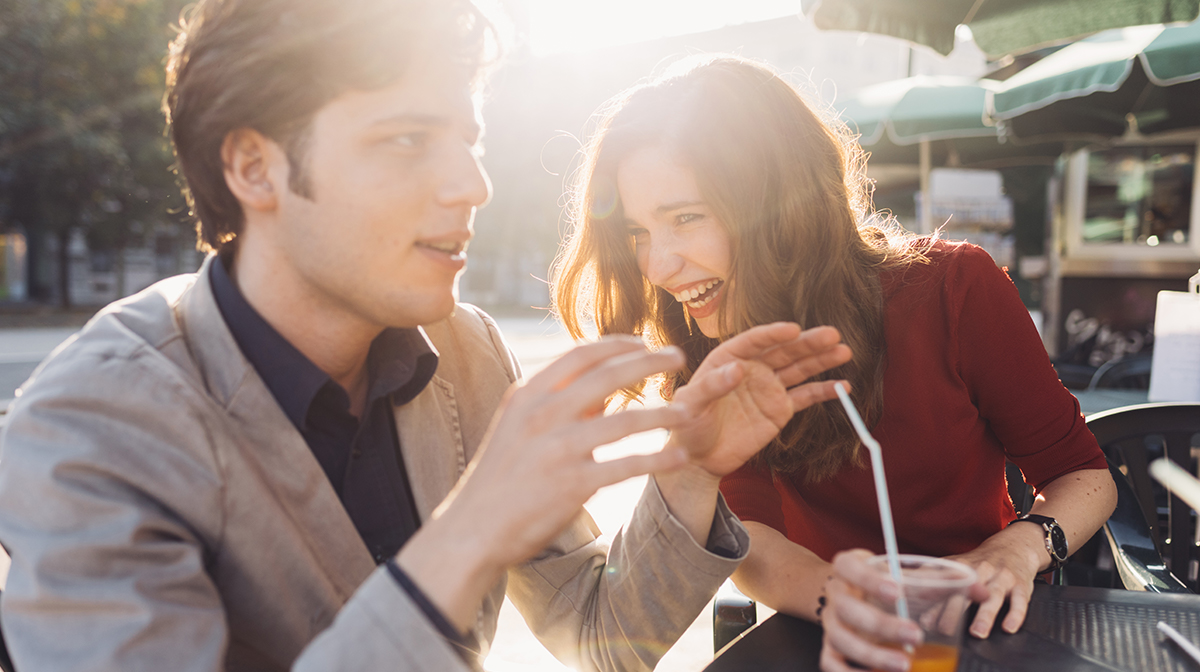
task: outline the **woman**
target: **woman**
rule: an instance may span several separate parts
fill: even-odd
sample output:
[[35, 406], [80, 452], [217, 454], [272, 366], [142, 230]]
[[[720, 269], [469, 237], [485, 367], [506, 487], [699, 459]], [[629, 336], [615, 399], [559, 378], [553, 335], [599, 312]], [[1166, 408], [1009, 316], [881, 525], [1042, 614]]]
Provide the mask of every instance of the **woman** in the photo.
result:
[[[1012, 283], [980, 248], [903, 235], [886, 220], [871, 213], [864, 159], [842, 125], [825, 123], [792, 87], [767, 67], [734, 57], [709, 57], [678, 64], [661, 78], [628, 91], [609, 107], [588, 147], [575, 202], [575, 228], [555, 271], [555, 303], [569, 331], [580, 338], [583, 323], [593, 319], [600, 333], [639, 334], [655, 343], [680, 345], [689, 357], [688, 367], [659, 384], [668, 399], [719, 342], [756, 325], [782, 320], [836, 327], [855, 358], [824, 375], [850, 381], [861, 413], [882, 445], [901, 551], [955, 557], [976, 567], [987, 590], [970, 632], [985, 637], [1005, 599], [1013, 603], [1002, 627], [1014, 632], [1022, 621], [1035, 577], [1055, 561], [1046, 547], [1048, 524], [1016, 523], [1004, 476], [1005, 458], [1015, 461], [1040, 496], [1032, 512], [1055, 519], [1072, 551], [1096, 531], [1115, 506], [1115, 491], [1103, 456], [1084, 423], [1074, 398], [1060, 385]], [[721, 490], [751, 531], [752, 551], [733, 578], [747, 595], [780, 611], [811, 619], [822, 617], [827, 631], [827, 669], [846, 669], [843, 655], [885, 669], [907, 669], [899, 652], [868, 644], [862, 633], [839, 620], [839, 613], [861, 629], [878, 620], [862, 616], [858, 556], [851, 555], [822, 616], [834, 554], [857, 547], [883, 552], [870, 468], [850, 424], [838, 404], [824, 403], [799, 411], [756, 459], [723, 480]]]

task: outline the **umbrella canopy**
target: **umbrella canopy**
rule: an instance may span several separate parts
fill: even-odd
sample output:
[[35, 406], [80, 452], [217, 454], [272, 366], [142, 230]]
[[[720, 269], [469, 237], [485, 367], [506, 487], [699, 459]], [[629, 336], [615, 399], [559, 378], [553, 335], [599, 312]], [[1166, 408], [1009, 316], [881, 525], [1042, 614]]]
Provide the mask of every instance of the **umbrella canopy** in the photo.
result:
[[1200, 126], [1200, 22], [1179, 26], [1147, 25], [1102, 32], [1061, 49], [1011, 77], [989, 93], [988, 115], [1004, 126], [1005, 133], [1020, 138], [1086, 136], [1112, 138], [1133, 130], [1146, 134]]
[[984, 123], [986, 95], [995, 82], [962, 77], [941, 77], [920, 76], [886, 82], [862, 89], [845, 106], [842, 118], [861, 133], [860, 144], [867, 146], [875, 145], [885, 138], [897, 145], [912, 145], [924, 140], [976, 137], [997, 137], [997, 129]]
[[956, 26], [963, 23], [969, 26], [979, 47], [992, 57], [1024, 51], [1046, 44], [1060, 42], [1108, 29], [1137, 25], [1195, 20], [1200, 13], [1200, 0], [802, 0], [802, 9], [819, 28], [870, 32], [894, 36], [931, 47], [943, 54], [948, 54], [954, 47]]
[[995, 126], [985, 124], [986, 95], [1000, 82], [952, 76], [937, 77], [919, 76], [879, 84], [864, 88], [848, 101], [835, 107], [842, 108], [841, 118], [853, 130], [860, 134], [859, 143], [871, 153], [872, 163], [918, 163], [919, 145], [924, 141], [931, 146], [933, 164], [945, 164], [953, 154], [958, 165], [984, 165], [990, 162], [1010, 163], [1030, 160], [1035, 163], [1045, 163], [1044, 159], [1056, 157], [1063, 151], [1062, 143], [1033, 146], [1002, 141]]

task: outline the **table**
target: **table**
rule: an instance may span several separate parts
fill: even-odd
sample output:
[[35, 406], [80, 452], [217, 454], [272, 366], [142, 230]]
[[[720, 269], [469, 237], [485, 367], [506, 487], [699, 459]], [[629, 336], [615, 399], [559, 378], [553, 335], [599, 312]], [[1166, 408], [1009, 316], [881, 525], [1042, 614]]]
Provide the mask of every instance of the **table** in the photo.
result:
[[[1024, 628], [1013, 636], [996, 629], [987, 640], [967, 639], [957, 672], [1023, 672], [1028, 671], [1079, 672], [1125, 670], [1140, 672], [1200, 672], [1200, 667], [1155, 630], [1158, 620], [1166, 621], [1193, 642], [1200, 642], [1200, 595], [1147, 593], [1132, 591], [1039, 584], [1035, 589]], [[728, 647], [706, 668], [707, 672], [760, 672], [817, 670], [822, 632], [819, 625], [777, 613], [759, 624]]]

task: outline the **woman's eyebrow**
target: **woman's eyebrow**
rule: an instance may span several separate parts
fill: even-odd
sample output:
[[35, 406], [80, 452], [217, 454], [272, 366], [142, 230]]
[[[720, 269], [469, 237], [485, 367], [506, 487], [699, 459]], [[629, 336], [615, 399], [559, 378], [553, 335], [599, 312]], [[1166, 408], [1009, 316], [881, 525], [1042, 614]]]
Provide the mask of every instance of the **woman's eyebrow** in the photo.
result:
[[702, 201], [678, 201], [676, 202], [668, 203], [661, 205], [656, 209], [656, 213], [660, 214], [664, 214], [671, 211], [683, 208], [702, 205]]

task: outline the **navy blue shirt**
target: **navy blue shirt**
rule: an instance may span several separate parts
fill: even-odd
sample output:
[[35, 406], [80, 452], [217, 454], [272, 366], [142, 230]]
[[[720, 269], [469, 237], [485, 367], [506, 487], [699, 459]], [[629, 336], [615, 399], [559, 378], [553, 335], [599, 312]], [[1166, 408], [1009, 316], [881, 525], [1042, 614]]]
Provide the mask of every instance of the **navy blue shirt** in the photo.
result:
[[437, 368], [438, 354], [419, 329], [386, 329], [373, 341], [367, 359], [368, 398], [360, 419], [351, 414], [348, 392], [276, 331], [246, 300], [229, 275], [220, 258], [211, 264], [211, 283], [218, 308], [244, 356], [256, 370], [283, 411], [307, 442], [377, 564], [386, 563], [390, 573], [469, 663], [480, 649], [472, 637], [459, 633], [394, 562], [394, 556], [420, 525], [395, 426], [394, 407], [411, 401], [431, 380]]

